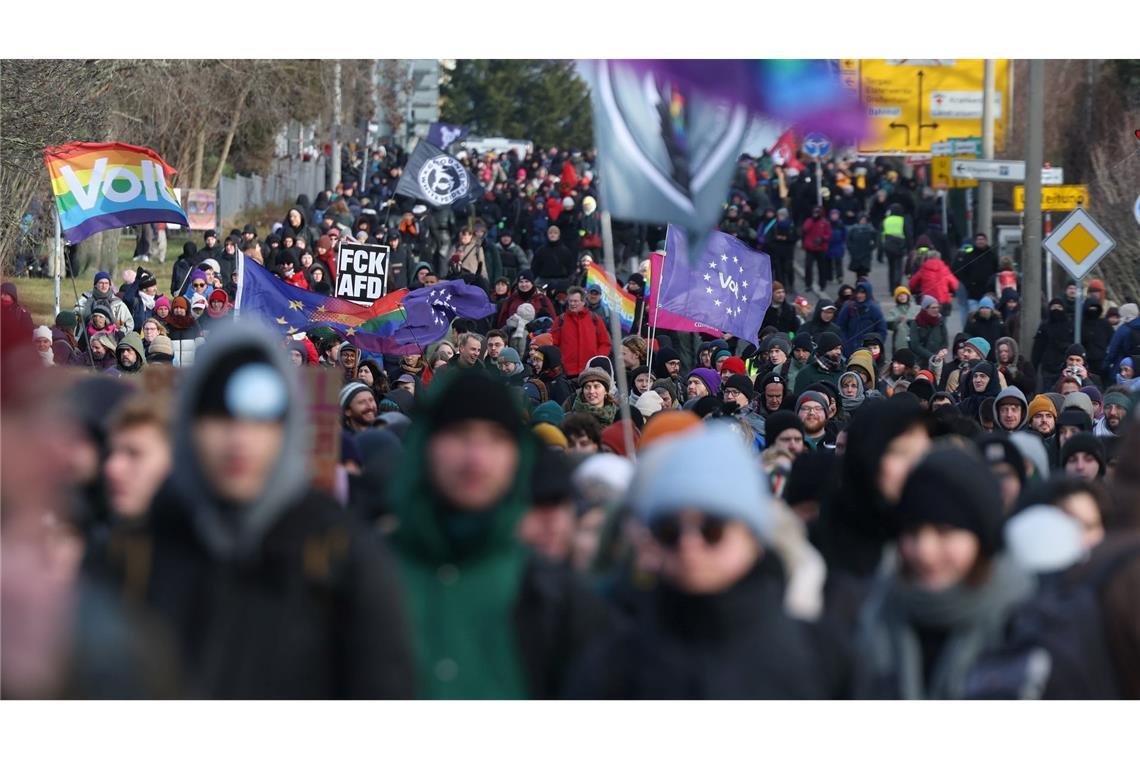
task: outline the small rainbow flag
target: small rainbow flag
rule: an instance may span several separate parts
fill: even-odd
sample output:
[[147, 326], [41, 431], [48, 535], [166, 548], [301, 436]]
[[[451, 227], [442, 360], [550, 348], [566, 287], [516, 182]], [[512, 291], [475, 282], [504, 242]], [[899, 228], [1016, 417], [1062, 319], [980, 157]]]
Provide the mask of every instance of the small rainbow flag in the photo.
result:
[[123, 143], [91, 143], [74, 142], [44, 148], [44, 161], [49, 173], [63, 231], [69, 243], [77, 243], [99, 231], [152, 222], [166, 222], [190, 226], [187, 217], [175, 198], [171, 178], [176, 172], [152, 150]]
[[595, 285], [601, 288], [603, 301], [609, 309], [617, 311], [623, 333], [628, 333], [632, 330], [636, 301], [634, 296], [618, 286], [616, 280], [607, 273], [602, 267], [595, 263], [591, 263], [588, 268], [586, 281], [588, 286]]

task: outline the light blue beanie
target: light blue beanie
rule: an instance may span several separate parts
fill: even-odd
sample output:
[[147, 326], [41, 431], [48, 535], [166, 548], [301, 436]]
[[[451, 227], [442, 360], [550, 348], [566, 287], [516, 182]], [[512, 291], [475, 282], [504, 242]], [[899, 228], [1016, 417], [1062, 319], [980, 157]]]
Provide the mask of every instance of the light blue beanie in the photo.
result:
[[770, 490], [760, 476], [760, 464], [731, 424], [713, 421], [701, 426], [693, 431], [675, 436], [647, 450], [639, 459], [630, 492], [631, 504], [636, 514], [647, 524], [658, 518], [678, 513], [685, 509], [693, 509], [729, 520], [739, 520], [745, 523], [761, 543], [770, 543], [774, 521]]

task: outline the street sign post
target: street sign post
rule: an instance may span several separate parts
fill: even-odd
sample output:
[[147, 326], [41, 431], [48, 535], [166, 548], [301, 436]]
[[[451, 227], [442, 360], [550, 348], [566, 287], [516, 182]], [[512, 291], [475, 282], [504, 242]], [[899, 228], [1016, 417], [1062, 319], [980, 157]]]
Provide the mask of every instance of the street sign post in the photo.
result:
[[[1026, 169], [1024, 161], [1018, 160], [986, 159], [960, 159], [956, 157], [951, 163], [951, 177], [998, 182], [1024, 182]], [[1041, 168], [1043, 185], [1060, 185], [1063, 181], [1063, 169], [1059, 167]]]
[[1081, 343], [1081, 327], [1083, 288], [1083, 277], [1115, 247], [1114, 239], [1097, 224], [1084, 208], [1076, 208], [1043, 242], [1043, 247], [1077, 280], [1077, 301], [1075, 305], [1075, 343]]
[[1115, 242], [1091, 216], [1084, 208], [1077, 208], [1068, 215], [1042, 243], [1045, 248], [1075, 279], [1080, 280], [1115, 247]]
[[[1059, 211], [1069, 211], [1079, 208], [1088, 208], [1090, 204], [1088, 185], [1065, 185], [1042, 187], [1042, 211], [1046, 212]], [[1016, 185], [1013, 191], [1013, 209], [1017, 212], [1023, 212], [1025, 189], [1023, 185]]]
[[[870, 122], [868, 133], [857, 143], [859, 153], [931, 153], [932, 142], [972, 137], [980, 134], [982, 128], [984, 77], [984, 61], [980, 59], [861, 59], [856, 67], [849, 61], [841, 61], [841, 78], [848, 83], [857, 67], [858, 90]], [[995, 86], [992, 100], [994, 117], [994, 142], [996, 150], [1004, 150], [1011, 103], [1011, 67], [1009, 59], [997, 59], [993, 61]], [[980, 146], [974, 155], [981, 155]]]
[[822, 159], [831, 152], [831, 141], [825, 136], [815, 131], [805, 136], [802, 148], [804, 154], [815, 160], [815, 174], [817, 205], [823, 206], [822, 189]]

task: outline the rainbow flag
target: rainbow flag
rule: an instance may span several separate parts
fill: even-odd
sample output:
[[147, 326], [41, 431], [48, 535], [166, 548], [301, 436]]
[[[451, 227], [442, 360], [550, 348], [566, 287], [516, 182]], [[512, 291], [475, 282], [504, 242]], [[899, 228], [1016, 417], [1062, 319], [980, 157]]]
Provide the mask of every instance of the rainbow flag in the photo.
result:
[[187, 217], [175, 198], [171, 178], [176, 172], [152, 150], [123, 143], [74, 143], [44, 148], [44, 161], [49, 173], [63, 232], [70, 243], [77, 243], [99, 231], [152, 222], [166, 222], [189, 226]]
[[327, 327], [362, 350], [380, 353], [402, 353], [404, 341], [396, 334], [406, 321], [406, 311], [401, 302], [408, 293], [406, 289], [397, 290], [366, 306], [299, 288], [286, 283], [255, 262], [242, 255], [239, 259], [239, 270], [236, 306], [241, 317], [256, 317], [290, 336], [317, 327]]
[[596, 285], [601, 288], [603, 301], [609, 309], [617, 312], [623, 333], [628, 333], [632, 330], [636, 301], [634, 296], [618, 286], [616, 280], [612, 277], [600, 266], [596, 263], [591, 263], [588, 268], [586, 280], [587, 286]]

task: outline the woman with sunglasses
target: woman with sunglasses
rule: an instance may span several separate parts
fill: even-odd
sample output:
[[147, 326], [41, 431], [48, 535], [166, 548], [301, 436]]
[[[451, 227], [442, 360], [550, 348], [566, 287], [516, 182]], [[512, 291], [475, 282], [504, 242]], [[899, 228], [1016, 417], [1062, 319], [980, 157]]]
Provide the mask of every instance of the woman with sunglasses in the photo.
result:
[[210, 280], [205, 271], [201, 269], [195, 269], [190, 276], [185, 290], [183, 296], [189, 301], [194, 295], [199, 294], [204, 298], [208, 299], [213, 290]]
[[735, 429], [727, 423], [715, 422], [671, 437], [643, 450], [630, 491], [632, 509], [647, 530], [640, 553], [659, 568], [657, 583], [631, 625], [596, 643], [573, 670], [576, 679], [569, 691], [573, 698], [637, 699], [758, 699], [827, 698], [835, 695], [824, 649], [815, 645], [815, 629], [786, 616], [784, 570], [772, 547], [777, 517], [756, 461]]

